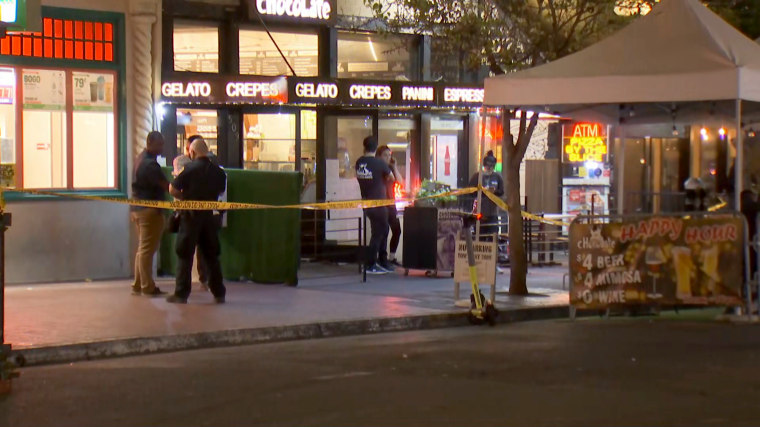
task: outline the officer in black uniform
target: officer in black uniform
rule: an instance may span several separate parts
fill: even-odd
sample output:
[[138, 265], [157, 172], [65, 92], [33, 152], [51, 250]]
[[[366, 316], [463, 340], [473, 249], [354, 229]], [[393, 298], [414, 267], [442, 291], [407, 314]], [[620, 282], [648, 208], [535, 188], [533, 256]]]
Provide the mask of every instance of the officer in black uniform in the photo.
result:
[[[186, 303], [191, 290], [191, 275], [194, 253], [196, 245], [208, 268], [208, 286], [214, 297], [216, 303], [224, 303], [226, 290], [224, 285], [219, 261], [220, 247], [218, 236], [218, 226], [212, 211], [182, 211], [176, 242], [176, 250], [178, 261], [175, 293], [166, 298], [169, 303]], [[170, 186], [170, 193], [179, 200], [200, 201], [217, 201], [220, 195], [224, 192], [226, 184], [226, 175], [222, 169], [211, 162], [208, 156], [208, 148], [204, 140], [196, 140], [191, 145], [190, 156], [192, 160], [176, 178]]]

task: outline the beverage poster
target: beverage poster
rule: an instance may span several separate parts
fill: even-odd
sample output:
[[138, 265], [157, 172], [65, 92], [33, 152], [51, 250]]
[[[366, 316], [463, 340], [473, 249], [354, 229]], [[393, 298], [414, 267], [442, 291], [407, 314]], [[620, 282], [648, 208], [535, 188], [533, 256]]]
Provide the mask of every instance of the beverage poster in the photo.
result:
[[457, 144], [458, 138], [454, 135], [437, 135], [436, 140], [436, 181], [449, 185], [452, 189], [457, 187], [457, 172], [458, 168], [457, 157]]
[[113, 111], [114, 85], [114, 76], [111, 74], [72, 72], [74, 96], [73, 102], [75, 110], [86, 111], [102, 111], [109, 112]]
[[22, 73], [23, 105], [24, 109], [51, 110], [64, 110], [66, 106], [65, 89], [65, 72], [57, 70], [46, 70], [24, 69]]
[[627, 219], [621, 222], [605, 224], [585, 224], [573, 223], [570, 228], [570, 272], [571, 280], [570, 303], [579, 308], [605, 308], [612, 305], [656, 304], [661, 305], [728, 305], [741, 304], [741, 289], [743, 278], [744, 253], [743, 248], [744, 224], [741, 218], [730, 215], [717, 215], [704, 217], [661, 216], [645, 218]]

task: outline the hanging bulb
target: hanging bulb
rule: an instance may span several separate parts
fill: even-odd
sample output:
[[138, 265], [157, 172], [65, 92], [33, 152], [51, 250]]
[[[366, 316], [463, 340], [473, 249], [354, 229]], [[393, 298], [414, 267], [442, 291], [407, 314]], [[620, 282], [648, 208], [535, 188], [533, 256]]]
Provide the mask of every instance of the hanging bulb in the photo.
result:
[[708, 138], [708, 133], [706, 128], [702, 127], [700, 130], [700, 134], [702, 138], [702, 140], [707, 140]]
[[673, 125], [672, 130], [672, 135], [674, 136], [678, 136], [679, 134], [678, 130], [677, 129], [676, 125]]
[[721, 127], [718, 132], [721, 138], [725, 137], [726, 131], [723, 127]]

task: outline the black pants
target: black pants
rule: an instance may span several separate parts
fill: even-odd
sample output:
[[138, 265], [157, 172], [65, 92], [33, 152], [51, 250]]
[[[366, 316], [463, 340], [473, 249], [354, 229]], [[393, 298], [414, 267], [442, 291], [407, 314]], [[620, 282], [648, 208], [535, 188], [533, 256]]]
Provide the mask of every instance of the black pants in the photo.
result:
[[364, 210], [366, 217], [370, 220], [371, 234], [366, 259], [366, 265], [369, 267], [376, 263], [379, 255], [387, 240], [389, 228], [387, 208], [384, 206], [379, 207], [369, 208]]
[[175, 295], [185, 299], [191, 294], [191, 285], [193, 258], [196, 245], [207, 269], [209, 289], [215, 297], [224, 297], [226, 292], [222, 276], [221, 267], [219, 261], [220, 247], [218, 237], [218, 230], [217, 223], [210, 211], [192, 211], [183, 213], [180, 218], [180, 225], [176, 242], [176, 252], [178, 259]]
[[[398, 247], [400, 239], [401, 229], [400, 222], [397, 216], [397, 211], [395, 206], [387, 206], [388, 214], [388, 220], [391, 238], [390, 241], [390, 253], [395, 253]], [[379, 262], [385, 262], [388, 260], [387, 240], [387, 234], [385, 239], [381, 244], [379, 255]]]

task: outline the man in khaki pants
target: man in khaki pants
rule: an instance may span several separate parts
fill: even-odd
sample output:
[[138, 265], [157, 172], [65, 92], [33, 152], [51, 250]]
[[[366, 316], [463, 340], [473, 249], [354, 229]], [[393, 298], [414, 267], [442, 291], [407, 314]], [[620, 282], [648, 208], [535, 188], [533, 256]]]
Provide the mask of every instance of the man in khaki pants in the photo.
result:
[[[137, 228], [139, 240], [138, 248], [135, 260], [135, 278], [132, 288], [133, 295], [158, 296], [165, 294], [156, 286], [153, 276], [153, 258], [159, 244], [164, 228], [164, 216], [161, 209], [133, 206], [131, 210], [131, 217]], [[136, 158], [132, 187], [134, 199], [147, 200], [164, 200], [169, 184], [162, 171], [156, 157], [163, 152], [164, 141], [160, 132], [154, 131], [147, 136], [146, 149]]]

